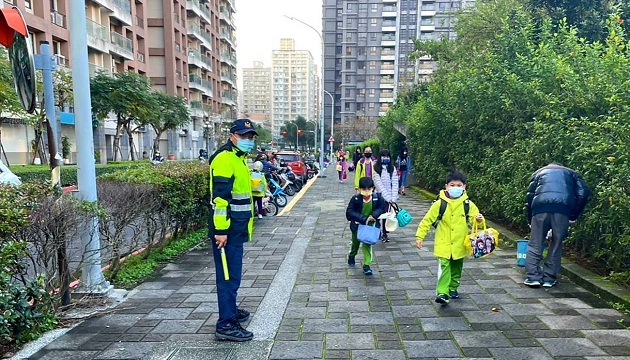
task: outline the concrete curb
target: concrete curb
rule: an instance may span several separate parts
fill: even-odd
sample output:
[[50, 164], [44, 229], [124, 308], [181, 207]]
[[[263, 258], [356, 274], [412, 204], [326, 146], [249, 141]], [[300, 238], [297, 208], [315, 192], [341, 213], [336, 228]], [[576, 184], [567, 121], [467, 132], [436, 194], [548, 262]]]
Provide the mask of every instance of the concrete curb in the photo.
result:
[[[611, 303], [619, 303], [625, 305], [626, 308], [630, 309], [630, 290], [614, 283], [606, 279], [606, 277], [599, 275], [568, 260], [563, 257], [562, 264], [561, 274], [568, 277], [573, 282], [591, 292], [599, 296], [604, 300]], [[498, 230], [500, 234], [500, 247], [504, 249], [515, 249], [516, 245], [516, 241], [524, 238], [508, 230], [504, 227], [487, 219], [488, 226]], [[418, 188], [412, 188], [416, 191], [424, 198], [428, 196], [434, 199], [438, 196], [426, 190]]]

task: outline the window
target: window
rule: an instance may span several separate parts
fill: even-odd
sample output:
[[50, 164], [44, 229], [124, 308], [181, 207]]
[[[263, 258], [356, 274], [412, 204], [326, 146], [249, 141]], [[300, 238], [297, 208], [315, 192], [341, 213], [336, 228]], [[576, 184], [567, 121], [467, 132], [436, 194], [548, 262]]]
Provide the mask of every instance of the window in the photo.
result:
[[352, 47], [346, 47], [346, 55], [352, 55], [353, 49]]
[[366, 26], [367, 24], [367, 18], [359, 18], [358, 21], [359, 26]]
[[342, 34], [341, 33], [337, 33], [339, 34], [336, 34], [336, 40], [337, 42], [341, 42], [343, 37], [342, 38]]
[[349, 105], [352, 105], [348, 102], [346, 102], [345, 105], [345, 111], [349, 111], [351, 110], [351, 106]]
[[351, 90], [349, 89], [345, 89], [345, 97], [347, 98], [351, 97]]
[[366, 54], [366, 48], [364, 47], [359, 47], [358, 50], [358, 55], [361, 56], [361, 55], [365, 56]]
[[346, 42], [352, 42], [352, 33], [347, 33], [346, 36]]
[[32, 10], [32, 0], [27, 0], [23, 1], [25, 2], [25, 8], [29, 10]]
[[371, 26], [376, 26], [378, 23], [378, 19], [376, 18], [371, 18], [370, 21]]
[[352, 77], [352, 76], [348, 74], [346, 75], [345, 76], [345, 83], [351, 83]]
[[348, 12], [353, 13], [354, 11], [354, 4], [350, 3], [348, 3], [346, 8]]
[[371, 48], [370, 46], [370, 55], [377, 55], [377, 47], [372, 46]]
[[371, 33], [370, 36], [370, 40], [373, 41], [377, 41], [377, 33]]
[[370, 111], [374, 111], [375, 109], [375, 103], [368, 103], [368, 110]]
[[353, 19], [349, 18], [347, 18], [346, 21], [346, 27], [348, 28], [352, 28], [353, 26]]
[[359, 3], [358, 10], [359, 8], [359, 12], [367, 12], [368, 4], [366, 3]]
[[366, 41], [367, 39], [367, 33], [363, 32], [359, 32], [361, 33], [358, 33], [358, 40], [361, 41]]
[[364, 111], [365, 109], [365, 104], [363, 103], [358, 103], [356, 104], [357, 106], [357, 111]]
[[348, 61], [350, 60], [346, 61], [345, 68], [347, 69], [351, 69], [352, 67], [352, 61]]
[[369, 79], [369, 83], [372, 84], [374, 84], [376, 81], [376, 75], [370, 75]]
[[375, 94], [376, 90], [374, 89], [369, 89], [369, 93], [368, 91], [369, 97], [375, 97]]
[[376, 68], [376, 61], [370, 61], [369, 64], [369, 69], [371, 70], [375, 70]]
[[448, 3], [439, 3], [439, 9], [442, 10], [446, 10], [447, 8]]
[[341, 9], [337, 9], [337, 16], [339, 17], [343, 15], [343, 10]]
[[365, 95], [365, 89], [359, 89], [358, 91], [358, 95], [362, 97], [366, 96]]
[[357, 69], [360, 70], [365, 70], [366, 64], [365, 66], [365, 61], [358, 61], [357, 64]]
[[370, 4], [371, 10], [371, 12], [377, 12], [378, 10], [378, 4]]
[[341, 29], [343, 26], [343, 22], [341, 21], [337, 21], [337, 29]]

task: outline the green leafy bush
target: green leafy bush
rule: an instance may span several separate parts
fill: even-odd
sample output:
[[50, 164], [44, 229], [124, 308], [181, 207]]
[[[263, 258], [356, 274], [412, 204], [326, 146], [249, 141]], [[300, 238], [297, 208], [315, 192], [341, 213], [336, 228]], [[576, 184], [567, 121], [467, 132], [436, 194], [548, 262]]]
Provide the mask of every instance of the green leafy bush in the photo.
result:
[[345, 150], [350, 153], [350, 156], [353, 156], [354, 152], [355, 151], [357, 147], [360, 147], [363, 151], [366, 147], [370, 146], [375, 157], [376, 156], [380, 153], [381, 148], [381, 144], [379, 140], [377, 139], [369, 139], [357, 145], [349, 146], [346, 147]]
[[[615, 272], [615, 278], [628, 282], [627, 270], [630, 266], [630, 195], [630, 148], [630, 53], [620, 17], [613, 15], [607, 22], [608, 37], [604, 43], [592, 43], [580, 38], [574, 29], [564, 24], [553, 26], [550, 21], [537, 22], [518, 1], [503, 0], [495, 2], [480, 2], [470, 12], [460, 15], [457, 24], [458, 39], [451, 41], [416, 43], [417, 53], [440, 59], [440, 68], [425, 92], [404, 110], [393, 108], [380, 125], [379, 134], [394, 132], [393, 124], [406, 116], [408, 142], [414, 161], [414, 178], [431, 190], [442, 188], [448, 167], [456, 167], [469, 175], [469, 193], [483, 212], [512, 223], [526, 234], [528, 230], [524, 206], [524, 195], [532, 173], [549, 162], [559, 162], [581, 173], [591, 188], [592, 198], [584, 214], [572, 228], [568, 244], [577, 253], [585, 257], [594, 257], [602, 267]], [[384, 137], [384, 146], [393, 146], [393, 138]]]
[[[45, 182], [50, 180], [50, 168], [45, 165], [18, 165], [10, 167], [11, 171], [15, 173], [23, 182]], [[96, 177], [124, 169], [140, 167], [146, 167], [151, 164], [147, 161], [129, 161], [125, 162], [110, 162], [104, 165], [96, 165]], [[77, 165], [65, 165], [61, 167], [61, 186], [77, 185]]]

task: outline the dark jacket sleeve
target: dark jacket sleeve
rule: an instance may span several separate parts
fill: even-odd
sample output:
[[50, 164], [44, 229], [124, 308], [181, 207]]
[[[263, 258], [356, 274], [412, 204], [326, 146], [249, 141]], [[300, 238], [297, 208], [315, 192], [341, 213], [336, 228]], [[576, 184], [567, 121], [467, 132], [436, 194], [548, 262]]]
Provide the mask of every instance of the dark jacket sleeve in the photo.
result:
[[528, 223], [531, 223], [532, 213], [532, 202], [535, 195], [535, 191], [537, 186], [537, 179], [536, 175], [533, 175], [527, 190], [526, 199], [526, 205], [527, 217]]
[[[351, 198], [346, 211], [346, 216], [347, 220], [352, 222], [356, 222], [360, 224], [365, 224], [367, 220], [367, 217], [361, 213], [361, 208], [362, 206], [361, 199], [357, 199], [356, 195]], [[358, 203], [361, 206], [357, 206]]]
[[[373, 207], [372, 216], [376, 219], [382, 215], [385, 211], [386, 207], [386, 204], [384, 199], [382, 196], [378, 196], [377, 200], [374, 202]], [[380, 224], [380, 220], [376, 222]]]
[[587, 185], [580, 175], [579, 176], [576, 172], [574, 176], [575, 180], [575, 189], [576, 203], [575, 207], [570, 216], [570, 220], [575, 221], [583, 211], [586, 205], [590, 195], [590, 191]]

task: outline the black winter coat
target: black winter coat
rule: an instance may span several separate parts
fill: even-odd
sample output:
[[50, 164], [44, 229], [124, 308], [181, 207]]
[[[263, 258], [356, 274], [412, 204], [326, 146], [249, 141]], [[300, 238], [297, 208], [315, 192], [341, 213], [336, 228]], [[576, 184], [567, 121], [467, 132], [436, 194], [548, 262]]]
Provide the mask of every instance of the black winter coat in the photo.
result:
[[[363, 200], [361, 194], [356, 194], [351, 198], [346, 211], [346, 217], [349, 222], [350, 220], [350, 228], [352, 232], [357, 232], [359, 224], [366, 224], [368, 217], [362, 214]], [[377, 219], [376, 226], [380, 228], [380, 221], [378, 221], [378, 217], [382, 215], [385, 211], [385, 199], [379, 194], [375, 192], [372, 196], [372, 218]]]
[[551, 164], [536, 171], [533, 175], [527, 192], [526, 199], [528, 221], [531, 223], [531, 218], [535, 215], [543, 213], [558, 213], [567, 215], [572, 222], [581, 214], [585, 207], [589, 197], [590, 191], [583, 179], [574, 170], [559, 165]]

